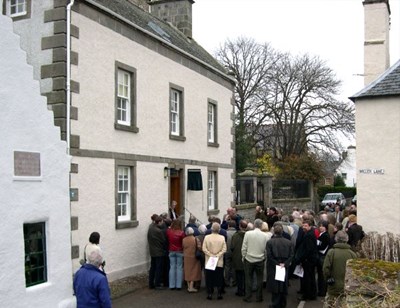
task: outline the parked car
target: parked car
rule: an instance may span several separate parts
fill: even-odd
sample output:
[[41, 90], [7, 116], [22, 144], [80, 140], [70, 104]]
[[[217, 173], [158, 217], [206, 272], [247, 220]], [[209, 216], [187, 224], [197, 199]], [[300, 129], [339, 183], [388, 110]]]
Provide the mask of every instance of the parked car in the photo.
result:
[[346, 199], [342, 193], [327, 193], [324, 197], [321, 203], [321, 209], [323, 209], [328, 205], [335, 204], [339, 198], [340, 201], [341, 209], [344, 209], [346, 204]]

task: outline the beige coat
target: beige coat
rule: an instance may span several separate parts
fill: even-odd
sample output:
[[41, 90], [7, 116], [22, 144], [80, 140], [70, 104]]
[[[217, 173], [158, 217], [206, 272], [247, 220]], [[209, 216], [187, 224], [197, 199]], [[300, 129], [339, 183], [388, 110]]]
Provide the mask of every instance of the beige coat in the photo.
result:
[[210, 256], [214, 256], [218, 257], [218, 260], [217, 267], [223, 267], [224, 263], [223, 262], [223, 256], [226, 251], [227, 248], [224, 236], [215, 233], [211, 233], [213, 234], [206, 235], [204, 239], [202, 248], [205, 255], [205, 263], [207, 264], [208, 260]]

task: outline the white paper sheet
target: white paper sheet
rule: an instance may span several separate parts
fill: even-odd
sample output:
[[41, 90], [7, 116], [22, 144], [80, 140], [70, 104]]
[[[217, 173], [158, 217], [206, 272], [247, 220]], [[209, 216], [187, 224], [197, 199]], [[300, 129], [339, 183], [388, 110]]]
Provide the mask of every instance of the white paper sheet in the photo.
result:
[[218, 262], [218, 257], [209, 257], [209, 258], [205, 266], [205, 269], [210, 270], [215, 270], [216, 267]]
[[276, 265], [276, 267], [275, 280], [284, 282], [285, 281], [286, 271], [285, 267], [281, 267], [280, 265]]
[[295, 267], [294, 274], [300, 277], [303, 277], [304, 275], [304, 270], [302, 266], [300, 265], [298, 265]]

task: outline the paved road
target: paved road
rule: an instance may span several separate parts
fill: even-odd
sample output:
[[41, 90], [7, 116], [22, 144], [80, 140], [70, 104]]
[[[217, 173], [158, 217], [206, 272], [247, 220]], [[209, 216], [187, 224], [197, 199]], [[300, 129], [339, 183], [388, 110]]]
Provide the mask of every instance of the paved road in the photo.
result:
[[[255, 303], [255, 295], [253, 292], [253, 302], [249, 303], [243, 302], [241, 297], [235, 296], [236, 288], [226, 288], [226, 293], [222, 300], [217, 300], [215, 295], [212, 301], [206, 299], [206, 291], [203, 286], [198, 293], [189, 293], [183, 289], [181, 291], [161, 290], [160, 291], [147, 289], [141, 289], [120, 298], [113, 300], [113, 308], [124, 308], [137, 307], [144, 308], [151, 307], [174, 308], [178, 308], [183, 307], [188, 308], [205, 307], [210, 308], [214, 307], [223, 308], [230, 308], [239, 307], [243, 308], [262, 307], [268, 307], [271, 298], [270, 294], [264, 288], [264, 301], [260, 303]], [[322, 298], [318, 298], [314, 301], [304, 302], [299, 302], [297, 299], [298, 296], [297, 291], [299, 288], [299, 280], [290, 280], [291, 285], [289, 289], [287, 308], [323, 308]]]

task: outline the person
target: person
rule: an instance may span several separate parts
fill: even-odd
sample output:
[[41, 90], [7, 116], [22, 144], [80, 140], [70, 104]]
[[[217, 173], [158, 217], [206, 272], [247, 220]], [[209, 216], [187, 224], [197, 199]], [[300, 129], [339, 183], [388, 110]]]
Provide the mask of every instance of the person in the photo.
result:
[[182, 242], [184, 262], [184, 277], [188, 287], [187, 292], [191, 293], [199, 291], [194, 287], [194, 281], [201, 281], [201, 271], [200, 260], [196, 259], [197, 242], [195, 237], [193, 228], [188, 227], [185, 232], [186, 236]]
[[167, 229], [167, 233], [169, 257], [170, 264], [169, 273], [169, 286], [170, 290], [181, 290], [182, 286], [183, 274], [183, 251], [182, 242], [185, 235], [181, 228], [181, 221], [177, 219], [173, 220], [171, 226]]
[[174, 200], [173, 200], [170, 205], [169, 210], [169, 217], [172, 221], [178, 219], [178, 214], [176, 213], [176, 209], [175, 209], [177, 205], [177, 202]]
[[231, 243], [233, 235], [237, 232], [236, 229], [236, 222], [232, 220], [228, 220], [228, 229], [226, 230], [227, 234], [227, 250], [225, 254], [224, 255], [224, 272], [225, 286], [230, 286], [235, 284], [235, 278], [234, 273], [232, 267], [232, 258]]
[[198, 228], [198, 226], [196, 224], [197, 218], [192, 215], [190, 215], [188, 222], [185, 227], [185, 230], [184, 230], [186, 233], [186, 229], [190, 227], [192, 228], [194, 232], [194, 236], [196, 236], [200, 234]]
[[276, 208], [274, 207], [270, 207], [267, 216], [267, 221], [269, 229], [272, 230], [273, 226], [274, 223], [279, 220], [278, 212]]
[[[274, 227], [274, 235], [267, 243], [267, 271], [268, 273], [267, 288], [272, 294], [271, 303], [268, 307], [275, 308], [286, 307], [288, 290], [289, 267], [291, 263], [294, 253], [293, 244], [287, 239], [282, 236], [283, 230], [282, 225], [276, 224]], [[285, 276], [284, 281], [275, 280], [276, 268], [278, 266], [285, 268]]]
[[317, 295], [320, 297], [325, 297], [326, 293], [326, 289], [327, 287], [326, 282], [324, 278], [322, 270], [324, 259], [328, 251], [331, 242], [330, 237], [327, 231], [328, 227], [328, 221], [319, 221], [318, 226], [320, 233], [317, 242], [318, 255], [317, 272], [317, 284], [318, 290]]
[[242, 218], [237, 212], [237, 208], [235, 207], [230, 207], [227, 209], [227, 213], [224, 217], [223, 221], [221, 225], [221, 228], [225, 230], [228, 228], [228, 221], [232, 220], [235, 221], [235, 226], [236, 230], [239, 230], [239, 224], [242, 219]]
[[294, 262], [295, 265], [301, 265], [304, 270], [303, 276], [300, 281], [302, 296], [297, 299], [302, 301], [307, 300], [316, 300], [317, 290], [315, 275], [315, 268], [318, 261], [318, 253], [317, 246], [316, 233], [313, 228], [313, 222], [309, 219], [313, 219], [311, 215], [307, 215], [308, 219], [304, 219], [302, 227], [303, 233], [301, 240], [297, 248], [295, 257]]
[[350, 214], [348, 218], [347, 233], [349, 238], [347, 243], [351, 246], [352, 250], [356, 252], [360, 250], [358, 246], [359, 242], [364, 238], [364, 232], [362, 228], [362, 226], [357, 224], [357, 216], [353, 214]]
[[263, 282], [263, 273], [265, 265], [265, 258], [266, 244], [268, 240], [268, 236], [263, 232], [261, 230], [262, 225], [263, 221], [260, 219], [256, 219], [254, 222], [254, 230], [248, 231], [246, 232], [244, 237], [241, 251], [244, 262], [245, 280], [245, 296], [242, 300], [246, 302], [251, 302], [252, 292], [252, 279], [255, 272], [257, 282], [256, 291], [256, 302], [263, 302], [262, 286]]
[[343, 218], [343, 214], [341, 210], [341, 206], [340, 205], [336, 205], [335, 208], [334, 215], [336, 222], [342, 222]]
[[[274, 230], [269, 230], [268, 225], [265, 221], [262, 222], [261, 231], [264, 232], [267, 236], [267, 242], [272, 238], [273, 234], [272, 231]], [[268, 272], [267, 271], [267, 267], [264, 271], [263, 276], [263, 287], [266, 287], [267, 285], [267, 276]]]
[[148, 242], [151, 261], [149, 273], [149, 288], [159, 290], [163, 289], [162, 284], [161, 286], [163, 272], [164, 258], [166, 254], [167, 242], [164, 231], [162, 230], [163, 220], [160, 216], [153, 217], [153, 223], [149, 227], [147, 235]]
[[347, 244], [348, 240], [348, 236], [345, 231], [341, 230], [336, 233], [335, 238], [336, 245], [334, 244], [333, 248], [329, 250], [324, 260], [323, 267], [323, 273], [326, 280], [330, 279], [331, 283], [328, 284], [327, 289], [327, 294], [325, 298], [324, 307], [328, 308], [335, 307], [342, 307], [342, 302], [344, 298], [344, 283], [346, 268], [346, 264], [347, 260], [357, 258], [357, 256], [355, 252], [351, 250], [350, 244]]
[[261, 206], [257, 205], [255, 209], [255, 219], [260, 219], [264, 221], [265, 222], [267, 222], [267, 216], [263, 210]]
[[241, 219], [240, 225], [240, 229], [232, 237], [231, 245], [232, 257], [232, 268], [234, 269], [235, 273], [237, 287], [236, 296], [244, 296], [245, 292], [245, 285], [244, 266], [242, 258], [242, 254], [241, 252], [243, 241], [247, 226], [247, 221]]
[[[197, 246], [196, 258], [198, 258], [200, 263], [201, 271], [205, 270], [204, 269], [205, 263], [205, 256], [203, 250], [202, 252], [202, 247], [205, 236], [205, 232], [207, 231], [206, 225], [202, 224], [198, 226], [198, 229], [200, 234], [196, 236], [195, 235]], [[201, 286], [201, 278], [200, 276], [200, 280], [196, 281], [195, 280], [194, 288], [198, 289], [199, 290]]]
[[84, 263], [79, 270], [75, 273], [73, 281], [73, 288], [77, 301], [77, 308], [98, 307], [111, 308], [111, 296], [107, 278], [105, 273], [101, 269], [101, 267], [103, 260], [100, 249], [93, 249], [87, 256], [87, 263]]
[[[84, 249], [84, 260], [86, 263], [88, 262], [87, 257], [88, 256], [92, 253], [91, 252], [95, 250], [100, 251], [100, 253], [103, 257], [103, 252], [99, 244], [100, 244], [100, 234], [97, 232], [92, 232], [89, 237], [89, 243], [87, 244], [86, 245]], [[104, 257], [100, 269], [104, 271], [105, 263]]]
[[203, 243], [202, 249], [205, 255], [205, 264], [209, 261], [210, 257], [218, 257], [217, 265], [215, 270], [205, 269], [205, 276], [207, 291], [207, 299], [212, 300], [214, 289], [215, 286], [218, 292], [217, 299], [223, 299], [222, 293], [223, 289], [224, 282], [223, 269], [223, 256], [226, 251], [226, 245], [225, 238], [219, 234], [221, 228], [219, 223], [214, 222], [211, 227], [212, 233], [205, 236]]

